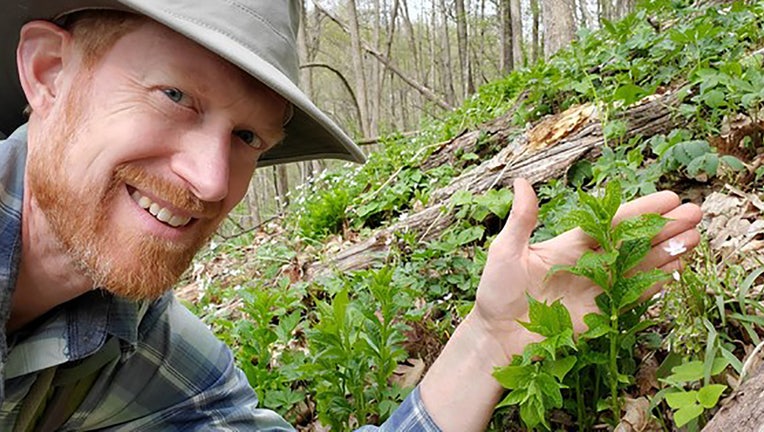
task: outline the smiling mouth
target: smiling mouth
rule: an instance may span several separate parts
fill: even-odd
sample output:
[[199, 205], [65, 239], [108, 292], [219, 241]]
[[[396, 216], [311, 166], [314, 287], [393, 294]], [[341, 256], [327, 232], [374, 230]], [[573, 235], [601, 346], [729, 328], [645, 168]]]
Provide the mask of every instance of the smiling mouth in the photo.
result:
[[192, 218], [188, 217], [175, 215], [171, 210], [162, 207], [136, 190], [131, 195], [132, 199], [142, 208], [159, 221], [174, 228], [178, 228], [186, 226], [191, 222]]

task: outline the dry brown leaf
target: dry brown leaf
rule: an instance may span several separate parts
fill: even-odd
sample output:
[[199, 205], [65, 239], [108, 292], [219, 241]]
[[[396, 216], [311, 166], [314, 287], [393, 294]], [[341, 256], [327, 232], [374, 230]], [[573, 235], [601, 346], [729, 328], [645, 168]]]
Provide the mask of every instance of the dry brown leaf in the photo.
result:
[[636, 399], [626, 398], [625, 408], [625, 413], [621, 421], [613, 432], [656, 432], [661, 431], [660, 424], [650, 415], [650, 403], [646, 397], [641, 397]]
[[399, 364], [392, 376], [391, 381], [397, 384], [402, 388], [411, 388], [416, 386], [416, 385], [422, 377], [425, 369], [425, 363], [422, 359], [414, 358], [410, 358], [405, 363]]

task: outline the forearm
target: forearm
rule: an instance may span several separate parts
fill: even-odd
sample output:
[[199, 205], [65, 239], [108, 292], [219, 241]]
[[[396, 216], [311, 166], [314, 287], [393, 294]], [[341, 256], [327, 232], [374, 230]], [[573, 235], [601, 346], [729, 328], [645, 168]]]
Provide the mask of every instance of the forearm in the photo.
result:
[[518, 340], [509, 340], [509, 346], [503, 345], [486, 330], [472, 312], [456, 330], [443, 350], [422, 381], [420, 388], [422, 399], [430, 415], [444, 432], [484, 431], [503, 390], [492, 375], [494, 368], [508, 365], [512, 354], [521, 353], [525, 342]]

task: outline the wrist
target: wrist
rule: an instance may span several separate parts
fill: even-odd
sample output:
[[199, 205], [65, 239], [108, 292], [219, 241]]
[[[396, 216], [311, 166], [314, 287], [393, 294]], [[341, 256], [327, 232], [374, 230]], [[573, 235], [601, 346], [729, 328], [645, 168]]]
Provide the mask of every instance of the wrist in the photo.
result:
[[507, 365], [511, 362], [514, 355], [522, 355], [524, 349], [529, 343], [537, 342], [538, 338], [529, 332], [515, 319], [510, 319], [498, 321], [486, 319], [476, 306], [465, 318], [460, 327], [464, 326], [473, 336], [475, 341], [480, 341], [488, 353], [493, 354], [487, 360], [491, 361], [497, 367], [502, 367]]

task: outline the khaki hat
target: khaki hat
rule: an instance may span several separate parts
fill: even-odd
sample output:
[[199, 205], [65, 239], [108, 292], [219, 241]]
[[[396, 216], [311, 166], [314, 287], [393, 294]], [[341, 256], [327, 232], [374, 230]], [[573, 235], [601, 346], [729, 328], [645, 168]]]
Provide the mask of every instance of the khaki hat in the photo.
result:
[[89, 9], [112, 9], [138, 13], [153, 19], [182, 34], [239, 67], [278, 93], [293, 105], [294, 115], [285, 128], [287, 136], [284, 141], [261, 157], [259, 166], [321, 158], [332, 158], [360, 162], [365, 160], [363, 153], [337, 125], [315, 106], [297, 86], [298, 66], [296, 36], [300, 13], [298, 0], [14, 0], [3, 5], [0, 20], [0, 131], [9, 134], [25, 121], [22, 112], [26, 104], [17, 74], [15, 53], [22, 24], [37, 19], [53, 20], [68, 13]]

